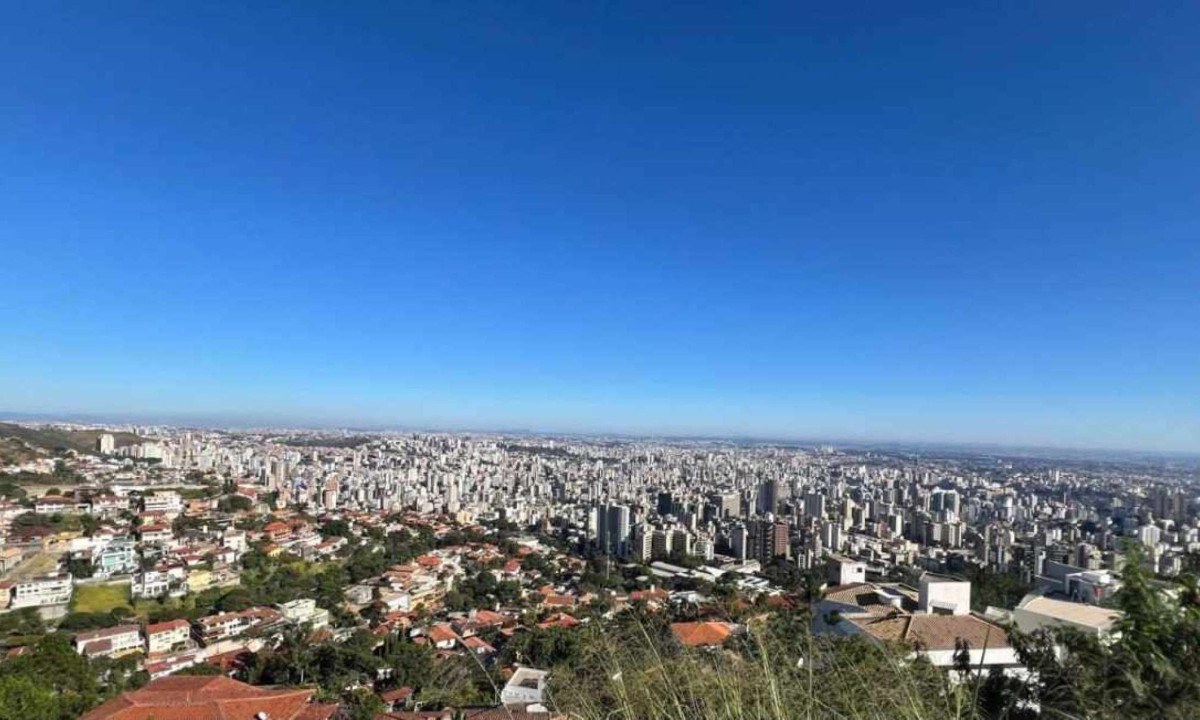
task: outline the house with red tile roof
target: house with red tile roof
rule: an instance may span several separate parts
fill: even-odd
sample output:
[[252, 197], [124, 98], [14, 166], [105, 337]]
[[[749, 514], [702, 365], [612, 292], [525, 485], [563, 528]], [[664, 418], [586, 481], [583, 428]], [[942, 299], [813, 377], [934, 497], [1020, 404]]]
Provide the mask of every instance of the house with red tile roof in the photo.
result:
[[452, 649], [455, 645], [457, 641], [457, 635], [449, 624], [441, 623], [432, 626], [426, 631], [426, 635], [435, 646], [440, 649]]
[[329, 720], [339, 708], [335, 705], [311, 702], [315, 691], [311, 689], [271, 689], [255, 687], [223, 676], [204, 677], [171, 676], [152, 681], [140, 689], [116, 697], [83, 715], [81, 720], [249, 720], [264, 717], [274, 720]]
[[731, 623], [711, 621], [707, 622], [696, 622], [674, 623], [670, 626], [672, 633], [680, 643], [688, 647], [718, 647], [722, 645], [738, 630], [738, 626]]

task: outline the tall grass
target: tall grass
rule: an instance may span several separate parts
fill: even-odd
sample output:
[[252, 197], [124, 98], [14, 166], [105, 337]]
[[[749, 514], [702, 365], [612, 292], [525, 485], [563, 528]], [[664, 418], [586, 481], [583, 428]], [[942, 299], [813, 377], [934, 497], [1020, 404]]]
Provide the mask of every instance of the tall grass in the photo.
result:
[[752, 625], [744, 636], [719, 649], [695, 650], [682, 648], [670, 638], [664, 624], [638, 617], [611, 632], [589, 627], [581, 660], [557, 671], [550, 687], [553, 706], [577, 720], [637, 720], [657, 718], [668, 720], [776, 720], [840, 718], [853, 719], [944, 720], [974, 717], [970, 689], [950, 683], [943, 672], [922, 662], [905, 661], [903, 649], [877, 646], [857, 639], [812, 637], [801, 617]]

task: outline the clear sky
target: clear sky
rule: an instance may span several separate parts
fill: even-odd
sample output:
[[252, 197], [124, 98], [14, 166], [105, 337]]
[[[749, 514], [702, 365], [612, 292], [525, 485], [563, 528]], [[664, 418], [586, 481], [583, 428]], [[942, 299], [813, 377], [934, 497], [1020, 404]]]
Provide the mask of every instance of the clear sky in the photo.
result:
[[989, 11], [906, 3], [438, 2], [422, 3], [7, 3], [0, 35], [0, 411], [88, 412], [420, 426], [989, 442], [1200, 451], [1200, 3], [998, 3]]

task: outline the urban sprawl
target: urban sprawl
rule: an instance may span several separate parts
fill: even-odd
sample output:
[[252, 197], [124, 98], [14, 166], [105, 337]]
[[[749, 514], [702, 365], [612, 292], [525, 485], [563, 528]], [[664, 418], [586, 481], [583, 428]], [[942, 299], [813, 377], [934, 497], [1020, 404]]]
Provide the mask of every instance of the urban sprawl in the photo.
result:
[[[0, 602], [9, 662], [16, 662], [50, 632], [90, 663], [107, 663], [87, 719], [153, 717], [156, 708], [254, 702], [269, 719], [340, 717], [360, 705], [376, 717], [452, 717], [466, 706], [479, 717], [559, 718], [550, 696], [556, 647], [537, 638], [564, 638], [633, 613], [660, 618], [681, 647], [719, 648], [745, 635], [760, 613], [805, 611], [812, 634], [893, 645], [951, 674], [966, 668], [1024, 672], [1009, 634], [1064, 626], [1101, 639], [1112, 637], [1123, 616], [1113, 600], [1131, 556], [1164, 584], [1185, 571], [1199, 544], [1194, 466], [1135, 460], [1089, 461], [974, 451], [518, 435], [197, 430], [164, 427], [25, 424], [3, 438], [0, 472]], [[338, 668], [338, 698], [316, 690], [286, 653], [305, 651]], [[487, 684], [443, 672], [444, 665], [484, 676]], [[85, 438], [86, 447], [57, 444], [42, 437]]]

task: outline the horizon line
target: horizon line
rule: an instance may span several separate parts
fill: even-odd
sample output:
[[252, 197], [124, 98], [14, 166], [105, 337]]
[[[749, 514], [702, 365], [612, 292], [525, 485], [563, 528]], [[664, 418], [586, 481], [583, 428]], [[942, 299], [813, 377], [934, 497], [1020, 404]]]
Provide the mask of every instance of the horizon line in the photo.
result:
[[1148, 449], [1095, 446], [1090, 447], [1046, 444], [934, 439], [867, 438], [774, 435], [749, 433], [685, 433], [677, 432], [643, 433], [614, 430], [578, 430], [465, 426], [449, 427], [444, 426], [380, 422], [359, 424], [315, 420], [301, 421], [232, 421], [230, 416], [202, 413], [126, 413], [101, 411], [65, 412], [32, 412], [0, 410], [0, 422], [13, 422], [156, 425], [182, 429], [188, 428], [240, 432], [283, 430], [308, 432], [337, 431], [371, 433], [402, 433], [512, 435], [589, 438], [602, 437], [673, 441], [741, 441], [769, 444], [822, 445], [887, 449], [902, 449], [906, 447], [924, 447], [931, 450], [944, 449], [1007, 451], [1020, 457], [1023, 452], [1087, 454], [1094, 453], [1200, 460], [1200, 450]]

